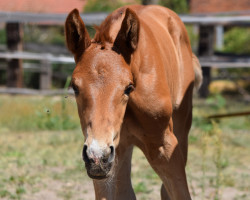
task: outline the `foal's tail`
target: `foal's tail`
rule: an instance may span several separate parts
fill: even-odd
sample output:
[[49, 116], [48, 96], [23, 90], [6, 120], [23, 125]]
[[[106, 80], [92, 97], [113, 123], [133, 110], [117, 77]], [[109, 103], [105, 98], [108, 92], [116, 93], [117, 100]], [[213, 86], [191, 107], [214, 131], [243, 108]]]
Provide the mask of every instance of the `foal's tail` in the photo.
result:
[[202, 83], [203, 78], [202, 73], [201, 66], [198, 59], [195, 55], [196, 54], [192, 54], [193, 68], [194, 68], [195, 76], [194, 86], [197, 92], [200, 87]]

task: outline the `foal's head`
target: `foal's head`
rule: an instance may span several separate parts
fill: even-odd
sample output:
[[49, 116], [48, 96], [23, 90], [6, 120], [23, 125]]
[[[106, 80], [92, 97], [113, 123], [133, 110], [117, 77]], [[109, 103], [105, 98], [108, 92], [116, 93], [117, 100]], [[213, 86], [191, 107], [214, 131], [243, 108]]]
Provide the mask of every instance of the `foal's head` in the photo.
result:
[[124, 17], [118, 28], [119, 31], [113, 40], [109, 33], [109, 27], [113, 21], [112, 16], [109, 16], [97, 31], [95, 38], [91, 41], [84, 24], [79, 14], [78, 10], [74, 9], [68, 16], [65, 24], [66, 38], [68, 47], [75, 57], [76, 66], [72, 76], [72, 88], [74, 89], [82, 130], [85, 137], [85, 141], [83, 149], [83, 158], [89, 177], [96, 179], [102, 179], [108, 177], [112, 172], [115, 155], [115, 150], [119, 143], [120, 131], [130, 93], [134, 90], [134, 85], [133, 78], [130, 67], [130, 61], [131, 55], [137, 48], [139, 32], [139, 22], [135, 13], [129, 9], [116, 11], [116, 19]]

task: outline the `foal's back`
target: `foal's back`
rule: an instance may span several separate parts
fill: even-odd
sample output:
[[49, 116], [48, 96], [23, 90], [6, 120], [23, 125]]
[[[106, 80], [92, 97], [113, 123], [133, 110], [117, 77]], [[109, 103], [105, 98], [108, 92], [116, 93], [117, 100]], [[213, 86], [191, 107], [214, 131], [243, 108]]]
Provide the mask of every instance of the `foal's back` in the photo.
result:
[[177, 14], [167, 8], [159, 6], [148, 6], [134, 5], [121, 8], [113, 12], [111, 16], [114, 20], [106, 21], [106, 23], [110, 23], [110, 28], [109, 35], [114, 39], [118, 32], [123, 17], [117, 17], [119, 13], [120, 13], [128, 7], [135, 11], [140, 21], [140, 32], [138, 48], [133, 57], [131, 65], [140, 66], [140, 70], [153, 70], [157, 77], [157, 80], [162, 82], [158, 84], [164, 84], [163, 88], [159, 88], [162, 90], [169, 90], [171, 98], [172, 104], [175, 108], [178, 108], [182, 101], [186, 91], [194, 81], [194, 73], [192, 61], [192, 53], [187, 32], [184, 25]]
[[147, 35], [149, 35], [147, 42], [151, 40], [155, 53], [156, 51], [157, 60], [160, 60], [157, 66], [161, 72], [163, 67], [166, 72], [166, 79], [171, 93], [172, 101], [174, 107], [178, 107], [182, 100], [185, 92], [189, 85], [194, 80], [194, 76], [192, 62], [192, 53], [187, 33], [184, 25], [178, 16], [172, 11], [166, 8], [158, 6], [152, 6], [150, 7], [145, 7], [145, 10], [139, 16], [141, 17], [142, 27], [145, 27], [148, 31]]

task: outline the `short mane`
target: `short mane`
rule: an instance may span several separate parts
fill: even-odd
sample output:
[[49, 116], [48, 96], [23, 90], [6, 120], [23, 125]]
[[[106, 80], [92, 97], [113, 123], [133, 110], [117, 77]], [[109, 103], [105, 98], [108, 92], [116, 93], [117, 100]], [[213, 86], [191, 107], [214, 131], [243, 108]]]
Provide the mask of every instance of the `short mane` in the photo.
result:
[[96, 33], [94, 37], [94, 42], [99, 43], [103, 45], [105, 45], [105, 42], [111, 43], [114, 42], [110, 35], [109, 30], [110, 32], [110, 27], [112, 26], [113, 22], [120, 18], [126, 9], [126, 7], [123, 7], [113, 12], [104, 20], [100, 26], [95, 26]]

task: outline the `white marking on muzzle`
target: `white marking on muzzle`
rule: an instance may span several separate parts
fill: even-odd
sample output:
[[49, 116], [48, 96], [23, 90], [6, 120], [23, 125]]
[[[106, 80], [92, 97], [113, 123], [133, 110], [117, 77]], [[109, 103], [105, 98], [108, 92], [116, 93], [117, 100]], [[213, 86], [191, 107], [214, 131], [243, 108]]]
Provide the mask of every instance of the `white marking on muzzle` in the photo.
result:
[[88, 153], [90, 157], [95, 158], [101, 158], [103, 154], [103, 150], [102, 146], [100, 146], [97, 140], [93, 139], [91, 144], [90, 145], [88, 150], [90, 151]]

